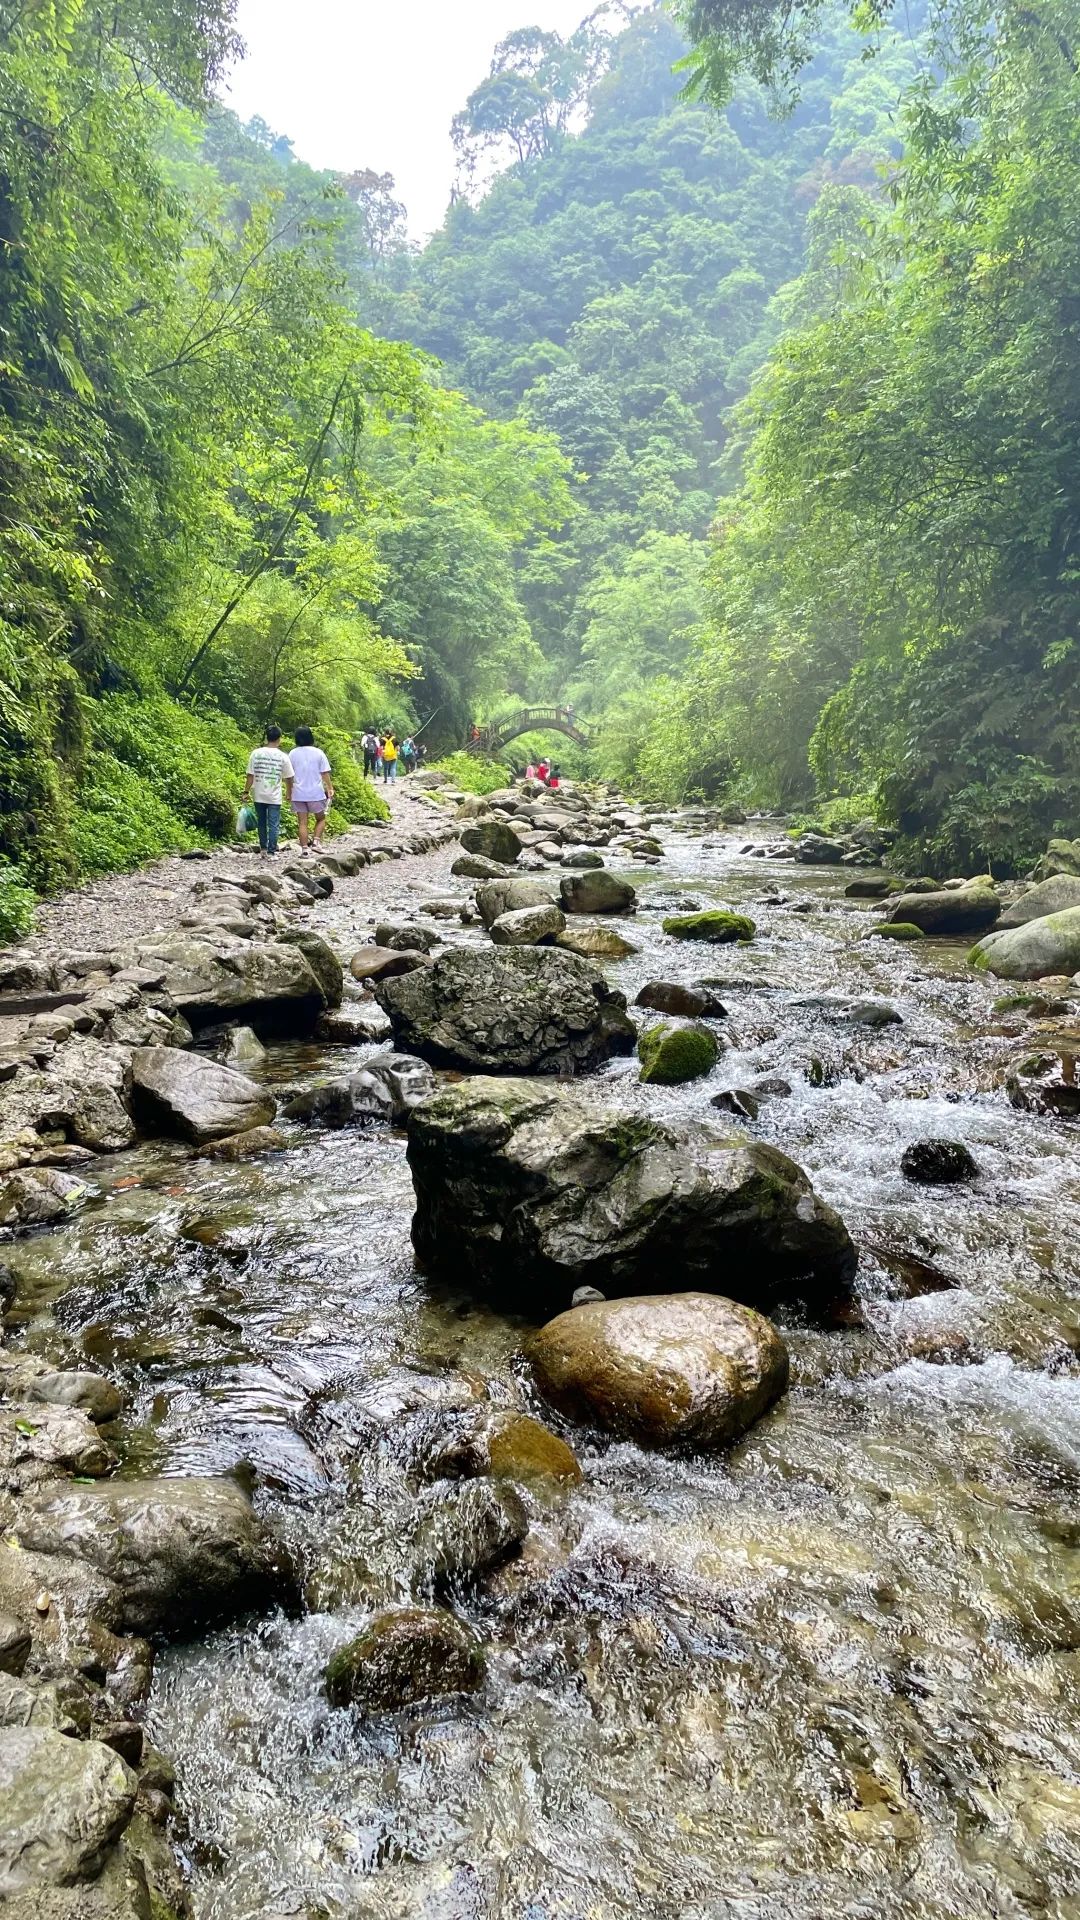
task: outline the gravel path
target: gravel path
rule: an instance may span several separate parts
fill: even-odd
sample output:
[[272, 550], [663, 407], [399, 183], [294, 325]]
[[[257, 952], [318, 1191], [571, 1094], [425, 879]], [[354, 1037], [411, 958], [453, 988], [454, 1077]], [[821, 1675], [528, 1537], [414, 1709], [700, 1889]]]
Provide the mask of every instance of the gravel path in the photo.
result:
[[[212, 877], [239, 879], [253, 870], [259, 861], [256, 847], [214, 849], [206, 858], [169, 855], [137, 871], [103, 877], [45, 902], [40, 909], [35, 934], [18, 943], [20, 950], [44, 959], [75, 952], [106, 952], [125, 947], [141, 938], [166, 932], [192, 907], [192, 888]], [[384, 789], [391, 809], [391, 821], [349, 830], [348, 843], [378, 849], [433, 822], [446, 823], [447, 813], [422, 791], [404, 782]], [[352, 902], [373, 902], [401, 893], [400, 862], [369, 866], [342, 884]], [[275, 863], [278, 870], [298, 857], [298, 850], [291, 842]], [[449, 849], [442, 849], [435, 855], [414, 857], [448, 865]], [[345, 841], [345, 837], [325, 843], [328, 854]]]

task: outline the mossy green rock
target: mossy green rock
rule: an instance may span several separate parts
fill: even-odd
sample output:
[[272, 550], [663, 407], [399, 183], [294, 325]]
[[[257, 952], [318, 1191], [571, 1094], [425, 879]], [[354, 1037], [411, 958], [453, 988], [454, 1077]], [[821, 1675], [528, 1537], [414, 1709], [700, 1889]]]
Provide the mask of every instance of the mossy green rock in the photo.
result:
[[371, 1712], [391, 1712], [421, 1700], [476, 1690], [483, 1682], [484, 1662], [481, 1648], [470, 1631], [450, 1613], [439, 1609], [410, 1608], [377, 1614], [358, 1636], [332, 1656], [325, 1673], [327, 1698], [334, 1707], [354, 1705]]
[[968, 953], [969, 963], [980, 971], [989, 971], [999, 977], [1017, 979], [1036, 979], [1048, 976], [1072, 976], [1080, 967], [1080, 907], [1028, 921], [1021, 926], [987, 935]]
[[703, 1027], [693, 1026], [678, 1028], [656, 1025], [643, 1031], [639, 1038], [637, 1050], [642, 1063], [639, 1079], [646, 1084], [676, 1085], [704, 1076], [712, 1070], [719, 1056], [719, 1046], [713, 1034]]
[[701, 912], [667, 917], [662, 923], [663, 931], [676, 939], [702, 941], [712, 944], [724, 944], [753, 940], [755, 932], [754, 922], [746, 916], [727, 910], [706, 910]]
[[865, 937], [889, 939], [900, 942], [921, 940], [927, 937], [922, 929], [909, 922], [889, 922], [869, 929]]

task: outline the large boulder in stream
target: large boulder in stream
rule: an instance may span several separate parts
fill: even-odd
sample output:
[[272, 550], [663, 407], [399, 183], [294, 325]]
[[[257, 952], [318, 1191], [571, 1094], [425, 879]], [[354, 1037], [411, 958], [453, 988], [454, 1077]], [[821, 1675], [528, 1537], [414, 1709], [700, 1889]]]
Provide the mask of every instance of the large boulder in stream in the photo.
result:
[[276, 1540], [257, 1517], [245, 1493], [232, 1480], [178, 1477], [84, 1484], [52, 1484], [28, 1494], [21, 1504], [18, 1525], [20, 1547], [45, 1557], [86, 1562], [115, 1590], [118, 1628], [129, 1633], [174, 1639], [289, 1596], [292, 1589], [291, 1573]]
[[476, 889], [476, 905], [484, 926], [490, 931], [496, 921], [509, 913], [532, 909], [554, 907], [555, 901], [550, 888], [532, 879], [520, 877], [510, 877], [492, 881]]
[[968, 954], [969, 962], [978, 969], [1008, 979], [1030, 979], [1073, 974], [1080, 969], [1080, 910], [1080, 906], [1029, 921], [1018, 927], [997, 931], [984, 937]]
[[503, 818], [479, 819], [464, 828], [460, 835], [460, 843], [465, 853], [480, 856], [507, 866], [512, 866], [522, 851], [524, 843], [511, 825]]
[[244, 1074], [199, 1055], [172, 1048], [138, 1048], [132, 1056], [131, 1107], [137, 1125], [143, 1133], [169, 1135], [202, 1146], [231, 1135], [267, 1125], [274, 1117], [277, 1105], [272, 1095]]
[[929, 935], [946, 936], [977, 932], [994, 924], [1002, 911], [1000, 899], [989, 881], [977, 880], [962, 887], [947, 888], [933, 892], [908, 892], [889, 902], [888, 924], [912, 925]]
[[996, 931], [1002, 931], [1025, 925], [1031, 921], [1080, 907], [1080, 876], [1061, 874], [1026, 889], [998, 920]]
[[635, 1046], [636, 1031], [626, 1012], [624, 997], [610, 986], [599, 968], [555, 948], [533, 946], [447, 952], [429, 969], [377, 984], [375, 995], [391, 1020], [396, 1045], [439, 1065], [493, 1073], [577, 1074]]
[[560, 880], [560, 903], [565, 914], [623, 914], [636, 909], [637, 895], [632, 885], [605, 869], [568, 874]]
[[[137, 1787], [136, 1777], [124, 1760], [106, 1744], [95, 1740], [82, 1741], [43, 1727], [25, 1726], [0, 1730], [0, 1895], [4, 1902], [24, 1889], [67, 1888], [98, 1875], [112, 1847], [133, 1816]], [[40, 1911], [44, 1920], [56, 1915], [79, 1915], [80, 1907], [60, 1904], [43, 1892]]]
[[641, 1115], [608, 1108], [584, 1093], [522, 1081], [473, 1078], [439, 1092], [410, 1118], [408, 1155], [416, 1197], [412, 1239], [422, 1263], [433, 1272], [493, 1295], [509, 1308], [538, 1319], [568, 1304], [576, 1287], [590, 1284], [607, 1296], [634, 1294], [646, 1287], [716, 1292], [758, 1307], [789, 1291], [811, 1299], [834, 1292], [855, 1271], [857, 1256], [843, 1221], [819, 1199], [801, 1168], [772, 1147], [731, 1140], [700, 1125], [691, 1135]]
[[164, 991], [194, 1029], [234, 1020], [265, 1030], [272, 1028], [295, 1030], [311, 1027], [325, 1008], [341, 1000], [341, 967], [331, 948], [315, 933], [295, 928], [272, 940], [201, 938], [195, 931], [181, 932], [143, 945], [139, 950], [139, 962], [165, 965]]
[[709, 1450], [730, 1446], [787, 1389], [789, 1352], [770, 1321], [746, 1306], [712, 1294], [689, 1292], [591, 1303], [563, 1312], [528, 1340], [527, 1353], [541, 1393], [567, 1417], [646, 1444]]

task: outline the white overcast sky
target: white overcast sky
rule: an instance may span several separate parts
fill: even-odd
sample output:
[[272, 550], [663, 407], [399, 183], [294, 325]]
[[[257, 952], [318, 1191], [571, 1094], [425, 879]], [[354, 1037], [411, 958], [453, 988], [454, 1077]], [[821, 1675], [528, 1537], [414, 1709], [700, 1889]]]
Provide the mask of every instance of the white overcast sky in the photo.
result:
[[257, 114], [292, 141], [297, 155], [313, 166], [349, 171], [366, 166], [393, 173], [414, 237], [421, 239], [441, 222], [454, 172], [448, 126], [488, 68], [495, 43], [516, 26], [537, 25], [566, 33], [590, 11], [590, 0], [408, 0], [395, 6], [384, 0], [249, 0], [240, 0], [239, 25], [249, 53], [232, 77], [225, 98], [244, 121]]

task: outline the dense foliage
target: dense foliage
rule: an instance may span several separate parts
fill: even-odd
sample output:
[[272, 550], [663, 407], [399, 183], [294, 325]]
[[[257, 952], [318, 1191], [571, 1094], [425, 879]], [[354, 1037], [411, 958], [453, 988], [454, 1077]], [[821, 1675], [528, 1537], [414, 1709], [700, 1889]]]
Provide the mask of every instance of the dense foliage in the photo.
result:
[[747, 487], [722, 512], [710, 571], [713, 625], [669, 714], [674, 727], [705, 715], [707, 752], [730, 757], [752, 797], [785, 802], [805, 789], [806, 753], [821, 791], [865, 794], [940, 869], [1023, 865], [1055, 830], [1075, 832], [1080, 815], [1080, 612], [1076, 491], [1080, 427], [1080, 314], [1075, 241], [1080, 168], [1080, 90], [1067, 7], [1005, 12], [991, 38], [976, 17], [953, 16], [951, 70], [910, 90], [904, 113], [904, 164], [886, 201], [822, 202], [816, 215], [827, 277], [808, 271], [791, 328], [764, 369], [742, 418], [750, 438]]
[[356, 318], [355, 278], [370, 274], [386, 215], [384, 184], [303, 174], [293, 183], [257, 129], [248, 137], [208, 97], [234, 47], [230, 0], [66, 0], [61, 6], [0, 4], [0, 833], [6, 932], [24, 921], [27, 892], [230, 831], [247, 747], [272, 716], [288, 728], [307, 721], [336, 743], [338, 817], [356, 817], [372, 804], [348, 766], [350, 735], [371, 718], [413, 724], [418, 685], [457, 716], [529, 663], [533, 650], [512, 574], [514, 544], [557, 525], [567, 506], [566, 463], [553, 438], [488, 420], [439, 386], [437, 371], [417, 348], [378, 337]]
[[675, 0], [672, 8], [603, 6], [566, 38], [524, 25], [506, 38], [453, 124], [460, 180], [441, 231], [416, 251], [387, 173], [318, 174], [260, 122], [243, 129], [211, 96], [235, 45], [231, 0], [0, 1], [0, 938], [26, 924], [31, 891], [230, 832], [246, 748], [269, 719], [317, 725], [335, 760], [342, 820], [373, 804], [350, 759], [350, 736], [371, 720], [424, 731], [433, 754], [453, 752], [475, 718], [569, 696], [594, 738], [590, 769], [668, 801], [699, 792], [760, 803], [876, 809], [938, 866], [1023, 863], [1052, 829], [1076, 833], [1080, 812], [1076, 474], [1080, 433], [1075, 207], [1080, 203], [1080, 85], [1066, 0], [986, 14], [979, 0], [892, 9], [885, 0]]

